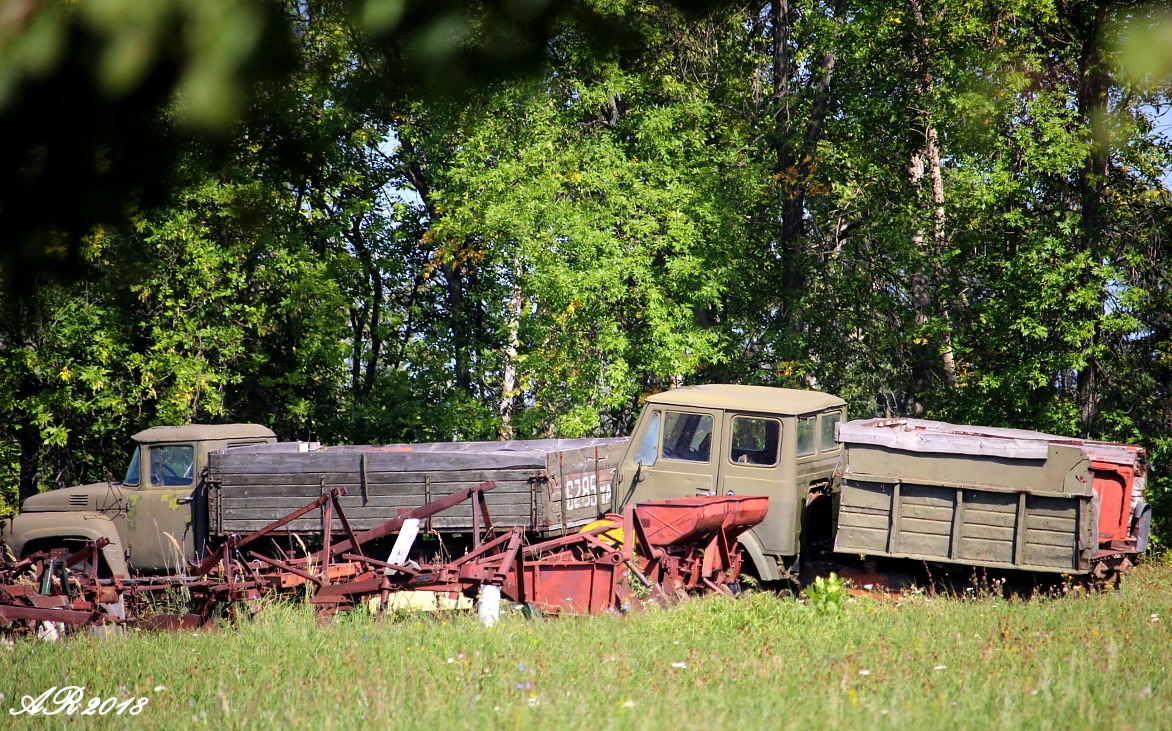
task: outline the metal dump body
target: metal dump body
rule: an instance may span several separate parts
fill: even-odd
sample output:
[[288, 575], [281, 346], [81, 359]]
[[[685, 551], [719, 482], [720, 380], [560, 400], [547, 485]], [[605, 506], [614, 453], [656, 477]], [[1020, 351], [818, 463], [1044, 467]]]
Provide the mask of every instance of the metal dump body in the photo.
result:
[[[247, 533], [262, 527], [338, 486], [347, 490], [340, 502], [353, 531], [366, 530], [397, 516], [400, 510], [418, 507], [478, 483], [491, 480], [497, 487], [486, 495], [488, 509], [496, 528], [518, 527], [540, 535], [556, 534], [589, 523], [610, 505], [613, 471], [625, 450], [626, 438], [320, 447], [310, 444], [274, 445], [228, 449], [209, 456], [208, 494], [213, 534]], [[472, 527], [471, 506], [465, 504], [430, 518], [423, 530], [460, 533]], [[320, 517], [307, 517], [285, 526], [288, 533], [320, 531]], [[343, 531], [341, 522], [334, 520], [334, 530]]]
[[1137, 552], [1146, 540], [1138, 519], [1146, 508], [1142, 503], [1144, 452], [1140, 447], [1068, 438], [1028, 431], [965, 426], [911, 419], [877, 419], [840, 424], [836, 437], [845, 447], [840, 473], [835, 550], [846, 553], [909, 558], [960, 564], [1076, 574], [1090, 572], [1103, 557]]

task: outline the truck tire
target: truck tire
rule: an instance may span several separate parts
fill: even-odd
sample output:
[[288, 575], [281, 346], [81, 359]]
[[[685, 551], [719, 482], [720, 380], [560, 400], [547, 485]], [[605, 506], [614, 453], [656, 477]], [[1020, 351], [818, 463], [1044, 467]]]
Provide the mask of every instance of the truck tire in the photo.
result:
[[[79, 537], [62, 537], [31, 542], [25, 546], [22, 557], [42, 551], [47, 551], [63, 547], [68, 553], [72, 554], [83, 548], [91, 542], [87, 539]], [[82, 572], [89, 572], [95, 559], [97, 562], [97, 578], [102, 579], [112, 578], [112, 573], [100, 551], [97, 556], [78, 564], [73, 569]]]

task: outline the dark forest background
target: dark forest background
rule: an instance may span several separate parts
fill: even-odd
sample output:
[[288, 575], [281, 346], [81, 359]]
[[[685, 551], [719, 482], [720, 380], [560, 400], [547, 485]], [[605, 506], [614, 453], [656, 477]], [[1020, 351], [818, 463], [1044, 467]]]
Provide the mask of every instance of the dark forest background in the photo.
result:
[[50, 487], [120, 476], [130, 433], [154, 424], [256, 420], [285, 437], [337, 443], [625, 434], [644, 395], [684, 383], [733, 382], [822, 389], [848, 398], [853, 416], [906, 415], [1142, 443], [1150, 451], [1149, 495], [1166, 517], [1172, 510], [1172, 218], [1169, 202], [1172, 17], [1157, 4], [1050, 0], [771, 1], [704, 3], [616, 0], [476, 2], [210, 0], [6, 2], [0, 27], [0, 225], [4, 299], [0, 327], [0, 507]]

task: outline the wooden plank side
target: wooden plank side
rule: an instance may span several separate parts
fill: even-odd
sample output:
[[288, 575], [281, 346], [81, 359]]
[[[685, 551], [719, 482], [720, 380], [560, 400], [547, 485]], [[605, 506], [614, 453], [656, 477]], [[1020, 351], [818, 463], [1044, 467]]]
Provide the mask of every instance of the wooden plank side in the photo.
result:
[[1023, 564], [1029, 567], [1046, 568], [1053, 570], [1060, 570], [1075, 571], [1077, 567], [1073, 549], [1069, 547], [1056, 546], [1027, 543], [1025, 547]]
[[1013, 526], [996, 526], [984, 525], [973, 523], [969, 523], [962, 526], [961, 535], [962, 539], [967, 538], [973, 538], [986, 540], [1005, 541], [1012, 542], [1015, 535], [1015, 531]]
[[[247, 473], [236, 473], [220, 475], [219, 481], [222, 486], [242, 490], [254, 490], [261, 493], [266, 486], [287, 486], [294, 485], [319, 486], [324, 482], [326, 487], [344, 486], [348, 489], [362, 487], [362, 473], [356, 470], [351, 472], [288, 472], [259, 474]], [[376, 485], [393, 485], [421, 483], [430, 476], [434, 479], [442, 473], [444, 481], [474, 484], [491, 480], [497, 482], [522, 481], [539, 477], [544, 474], [537, 470], [453, 470], [440, 473], [411, 471], [397, 472], [375, 472], [368, 470], [365, 477], [368, 490]]]
[[935, 521], [951, 522], [955, 511], [950, 507], [924, 505], [909, 501], [904, 503], [903, 508], [903, 517], [910, 518]]
[[847, 553], [886, 555], [890, 535], [891, 508], [894, 484], [844, 480], [841, 486], [838, 519], [839, 526], [835, 538], [835, 550]]
[[1011, 512], [999, 512], [979, 509], [972, 507], [971, 503], [966, 502], [965, 519], [965, 524], [1004, 527], [1012, 529], [1016, 522], [1016, 514]]
[[875, 483], [859, 481], [843, 481], [840, 499], [844, 509], [848, 506], [855, 509], [869, 509], [881, 511], [885, 514], [889, 514], [891, 506], [892, 485], [887, 483]]
[[1015, 516], [1017, 508], [1017, 493], [1007, 493], [991, 492], [973, 489], [966, 490], [965, 499], [966, 503], [970, 509], [981, 511], [1005, 513]]
[[[275, 532], [274, 535], [281, 536], [293, 533], [317, 535], [321, 530], [320, 517], [316, 522], [305, 519], [294, 521], [284, 527], [281, 532]], [[250, 520], [242, 519], [232, 523], [232, 527], [226, 533], [246, 534], [265, 527], [272, 521], [265, 520]], [[467, 522], [461, 522], [457, 519], [448, 520], [436, 517], [431, 530], [442, 530], [446, 532], [466, 532], [468, 528]], [[495, 529], [527, 528], [527, 515], [523, 518], [511, 518], [504, 517], [499, 521], [494, 521]], [[373, 528], [386, 521], [385, 520], [359, 519], [350, 521], [353, 529], [358, 532]], [[341, 533], [340, 524], [335, 523], [335, 533]]]
[[952, 525], [951, 520], [927, 520], [909, 517], [906, 513], [901, 517], [901, 531], [904, 533], [912, 533], [924, 535], [939, 535], [946, 536], [950, 535]]
[[961, 538], [958, 555], [962, 561], [983, 562], [990, 564], [1001, 564], [1007, 566], [1012, 566], [1014, 546], [1013, 540], [995, 540], [979, 538]]
[[1038, 530], [1026, 530], [1026, 542], [1032, 546], [1052, 546], [1067, 547], [1073, 550], [1074, 544], [1074, 538], [1073, 533]]
[[380, 472], [437, 472], [459, 470], [493, 470], [544, 469], [544, 455], [525, 452], [468, 453], [464, 452], [405, 452], [384, 450], [356, 451], [336, 451], [327, 448], [311, 452], [279, 453], [251, 453], [234, 450], [209, 455], [209, 473], [215, 477], [231, 474], [318, 473], [360, 472], [364, 457], [368, 474]]
[[[903, 484], [864, 481], [857, 478], [842, 480], [835, 549], [842, 552], [884, 555], [997, 567], [1075, 571], [1079, 497], [1034, 495], [1021, 491], [988, 491], [969, 486], [962, 488], [917, 483]], [[891, 504], [898, 493], [900, 505], [898, 520], [891, 518]], [[891, 531], [892, 523], [897, 523], [898, 532]]]
[[898, 542], [894, 555], [918, 558], [937, 558], [947, 561], [951, 542], [949, 534], [927, 533], [921, 533], [908, 529], [906, 521], [901, 521], [901, 528]]
[[881, 555], [885, 554], [888, 538], [888, 530], [886, 526], [882, 529], [872, 529], [861, 527], [840, 526], [836, 536], [835, 551], [865, 554]]
[[[1031, 566], [1055, 570], [1071, 570], [1073, 565], [1075, 520], [1073, 498], [1029, 496], [1025, 511], [1019, 516], [1023, 495], [970, 489], [963, 490], [965, 511], [957, 515], [956, 489], [916, 484], [900, 485], [900, 512], [897, 536], [890, 533], [890, 508], [894, 485], [866, 482], [844, 481], [840, 497], [836, 551], [973, 563], [992, 566]], [[1018, 534], [1019, 518], [1023, 531]]]
[[[352, 511], [379, 508], [410, 509], [420, 507], [425, 504], [422, 493], [389, 496], [385, 495], [374, 496], [365, 501], [358, 497], [341, 497], [339, 503], [347, 517]], [[232, 511], [272, 508], [291, 512], [311, 502], [300, 497], [248, 497], [240, 498], [232, 496], [221, 499], [222, 509]], [[492, 501], [486, 500], [490, 516], [494, 515], [496, 510], [506, 506], [521, 506], [528, 512], [530, 504], [529, 491], [512, 491], [495, 494]]]
[[[224, 499], [288, 499], [306, 497], [310, 500], [315, 500], [324, 492], [336, 487], [344, 487], [348, 490], [341, 500], [346, 501], [361, 501], [363, 496], [357, 485], [311, 485], [222, 486], [217, 491]], [[425, 480], [415, 483], [403, 483], [392, 485], [369, 485], [366, 496], [367, 500], [385, 496], [389, 497], [430, 494], [442, 496], [480, 483], [443, 483], [431, 482], [429, 489]], [[529, 493], [531, 484], [529, 480], [496, 481], [496, 488], [485, 495], [490, 501], [494, 493]]]
[[[357, 447], [327, 448], [311, 452], [270, 454], [224, 453], [215, 455], [210, 477], [219, 484], [217, 498], [233, 511], [218, 523], [219, 532], [238, 532], [249, 511], [263, 509], [294, 509], [319, 497], [323, 488], [343, 487], [348, 491], [341, 504], [348, 517], [359, 507], [374, 508], [415, 507], [489, 479], [498, 487], [485, 495], [493, 523], [506, 500], [511, 514], [525, 512], [529, 518], [526, 528], [539, 533], [557, 532], [589, 522], [611, 507], [613, 473], [625, 450], [625, 440], [549, 440], [538, 443], [415, 445], [409, 449]], [[458, 508], [431, 519], [431, 529], [470, 526], [470, 508]], [[562, 469], [556, 475], [548, 469], [560, 461]]]
[[[290, 511], [283, 508], [249, 508], [247, 509], [225, 509], [224, 513], [225, 525], [232, 525], [240, 521], [261, 520], [271, 522], [288, 515]], [[399, 516], [399, 510], [392, 508], [376, 508], [370, 507], [347, 512], [346, 516], [353, 526], [358, 521], [376, 520], [381, 523]], [[503, 506], [493, 517], [494, 526], [500, 519], [513, 518], [523, 518], [527, 520], [529, 514], [527, 506]], [[471, 527], [471, 513], [463, 514], [459, 511], [452, 510], [440, 514], [436, 517], [461, 521], [469, 528]], [[321, 517], [318, 512], [312, 520], [308, 517], [304, 519], [315, 524], [320, 531]], [[340, 519], [334, 518], [333, 523], [338, 531], [342, 529]]]
[[1077, 511], [1077, 498], [1056, 498], [1036, 496], [1029, 496], [1027, 500], [1027, 511], [1031, 516], [1038, 517], [1054, 518], [1076, 520]]
[[885, 514], [866, 513], [850, 511], [840, 512], [839, 519], [839, 526], [856, 527], [880, 530], [886, 532], [889, 526], [889, 517]]
[[939, 487], [925, 485], [904, 483], [901, 488], [901, 507], [905, 514], [908, 507], [912, 505], [947, 509], [950, 515], [955, 503], [955, 490], [951, 488]]
[[1073, 538], [1075, 534], [1077, 522], [1073, 516], [1061, 518], [1055, 517], [1050, 517], [1033, 514], [1028, 514], [1026, 524], [1028, 530], [1041, 530], [1059, 532], [1069, 535]]
[[548, 455], [547, 470], [550, 477], [548, 490], [535, 496], [541, 501], [540, 511], [545, 517], [543, 523], [547, 530], [556, 531], [565, 526], [583, 524], [596, 518], [611, 508], [613, 493], [613, 473], [625, 449], [624, 443], [609, 445], [583, 447]]

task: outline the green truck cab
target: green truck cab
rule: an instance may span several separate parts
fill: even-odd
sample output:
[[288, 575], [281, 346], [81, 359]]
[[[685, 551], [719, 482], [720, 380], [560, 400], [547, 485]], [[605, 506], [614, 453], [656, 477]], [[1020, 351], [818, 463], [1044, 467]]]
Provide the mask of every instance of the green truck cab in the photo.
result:
[[836, 425], [846, 420], [846, 404], [841, 398], [821, 392], [753, 386], [717, 384], [685, 387], [648, 397], [615, 478], [617, 504], [696, 495], [753, 495], [770, 497], [770, 511], [763, 522], [739, 538], [760, 579], [772, 581], [788, 577], [805, 541], [811, 540], [813, 531], [825, 531], [824, 540], [831, 541], [831, 498], [835, 469], [843, 450], [835, 438]]
[[195, 558], [199, 534], [206, 535], [206, 501], [198, 498], [209, 453], [231, 447], [277, 442], [273, 431], [256, 424], [155, 426], [132, 436], [134, 444], [124, 480], [64, 488], [31, 497], [23, 501], [19, 515], [0, 523], [0, 536], [16, 557], [56, 547], [78, 548], [86, 542], [106, 538], [109, 542], [102, 551], [102, 571], [117, 576], [175, 573], [181, 571], [186, 562]]

